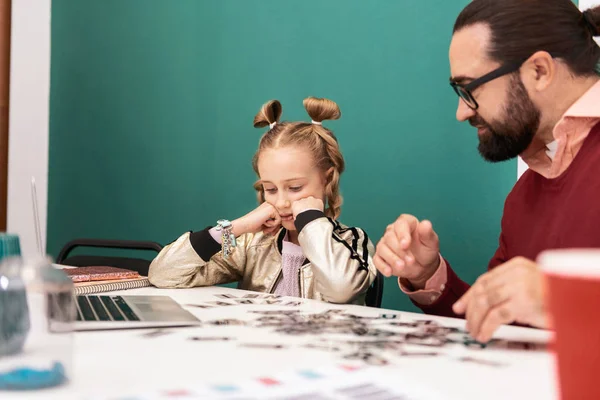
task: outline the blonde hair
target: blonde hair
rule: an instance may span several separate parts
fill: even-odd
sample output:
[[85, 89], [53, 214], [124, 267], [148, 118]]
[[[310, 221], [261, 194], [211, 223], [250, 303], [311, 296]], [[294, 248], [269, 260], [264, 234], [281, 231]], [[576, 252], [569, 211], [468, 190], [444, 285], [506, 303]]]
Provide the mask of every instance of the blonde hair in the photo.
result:
[[[277, 100], [272, 100], [264, 104], [254, 119], [254, 127], [259, 128], [275, 125], [264, 134], [260, 140], [258, 149], [253, 158], [252, 164], [255, 172], [258, 176], [258, 161], [262, 150], [292, 146], [303, 146], [312, 155], [317, 167], [324, 173], [332, 168], [332, 173], [327, 176], [327, 182], [325, 190], [326, 202], [325, 215], [333, 219], [337, 219], [341, 213], [342, 197], [339, 192], [339, 179], [345, 168], [345, 163], [336, 138], [333, 132], [317, 123], [327, 120], [335, 120], [340, 118], [341, 114], [339, 107], [335, 102], [322, 98], [309, 97], [302, 102], [310, 118], [318, 124], [310, 122], [279, 122], [282, 112], [281, 103]], [[264, 190], [258, 181], [254, 186], [257, 191], [259, 202], [265, 202]]]

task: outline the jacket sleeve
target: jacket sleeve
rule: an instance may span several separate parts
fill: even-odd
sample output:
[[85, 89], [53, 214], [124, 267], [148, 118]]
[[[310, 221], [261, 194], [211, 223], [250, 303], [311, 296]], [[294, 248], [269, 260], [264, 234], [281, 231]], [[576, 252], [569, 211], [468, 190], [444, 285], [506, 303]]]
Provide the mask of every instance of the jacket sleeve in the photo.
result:
[[187, 288], [199, 286], [208, 286], [233, 282], [241, 280], [246, 262], [246, 254], [248, 244], [252, 235], [246, 234], [237, 238], [237, 245], [233, 253], [226, 259], [222, 257], [221, 245], [212, 238], [208, 229], [196, 232], [187, 232], [170, 244], [164, 247], [151, 264], [149, 268], [149, 280], [153, 285], [163, 288]]
[[315, 277], [315, 286], [327, 302], [342, 304], [351, 302], [356, 298], [366, 293], [376, 276], [376, 271], [372, 259], [374, 252], [374, 247], [365, 232], [359, 228], [342, 228], [336, 222], [329, 219], [320, 210], [308, 210], [298, 215], [295, 222], [299, 235], [298, 239], [305, 255], [311, 263]]

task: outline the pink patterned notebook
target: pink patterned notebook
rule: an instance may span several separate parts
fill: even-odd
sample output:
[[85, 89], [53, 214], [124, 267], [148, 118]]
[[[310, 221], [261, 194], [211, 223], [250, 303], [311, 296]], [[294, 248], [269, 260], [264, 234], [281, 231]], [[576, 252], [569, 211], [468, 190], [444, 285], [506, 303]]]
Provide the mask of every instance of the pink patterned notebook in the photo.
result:
[[89, 266], [85, 267], [67, 268], [62, 270], [71, 278], [74, 283], [82, 282], [101, 281], [106, 281], [130, 279], [140, 278], [139, 273], [134, 271], [115, 267], [103, 266]]

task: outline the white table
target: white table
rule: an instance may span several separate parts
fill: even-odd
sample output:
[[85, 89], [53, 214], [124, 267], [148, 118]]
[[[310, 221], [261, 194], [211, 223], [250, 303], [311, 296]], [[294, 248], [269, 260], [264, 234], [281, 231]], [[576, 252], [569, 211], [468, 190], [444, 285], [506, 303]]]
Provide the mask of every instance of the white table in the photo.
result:
[[[142, 334], [151, 330], [96, 331], [76, 333], [74, 342], [74, 372], [69, 383], [57, 388], [34, 392], [0, 392], [1, 400], [24, 399], [54, 399], [147, 398], [139, 395], [203, 385], [250, 381], [256, 378], [290, 374], [298, 370], [361, 364], [361, 362], [342, 360], [339, 353], [301, 347], [305, 343], [314, 342], [319, 338], [312, 337], [281, 335], [265, 328], [256, 328], [245, 326], [202, 327], [169, 329], [169, 334], [146, 339]], [[401, 385], [405, 382], [416, 382], [453, 399], [555, 399], [556, 395], [553, 356], [545, 350], [472, 349], [457, 344], [442, 350], [448, 356], [426, 357], [391, 357], [391, 365], [367, 368], [377, 374], [382, 374]], [[341, 309], [356, 315], [399, 314], [399, 320], [432, 319], [446, 326], [464, 327], [464, 321], [418, 314], [347, 305], [334, 305], [305, 299], [299, 308], [309, 312], [319, 312], [330, 309]], [[125, 295], [169, 295], [181, 304], [195, 304], [217, 300], [215, 294], [232, 294], [240, 297], [247, 292], [221, 287], [210, 287], [180, 290], [138, 289], [119, 293]], [[184, 307], [203, 321], [228, 318], [247, 320], [258, 316], [247, 312], [251, 309], [273, 310], [286, 307], [249, 305], [208, 308]], [[551, 335], [545, 331], [507, 326], [503, 326], [494, 338], [524, 341], [547, 342]], [[467, 355], [504, 364], [498, 367], [456, 361], [456, 354]], [[243, 342], [256, 343], [284, 343], [290, 346], [280, 350], [239, 347]], [[195, 341], [188, 339], [194, 336], [232, 336], [237, 340], [218, 342]], [[332, 346], [345, 338], [327, 337]]]

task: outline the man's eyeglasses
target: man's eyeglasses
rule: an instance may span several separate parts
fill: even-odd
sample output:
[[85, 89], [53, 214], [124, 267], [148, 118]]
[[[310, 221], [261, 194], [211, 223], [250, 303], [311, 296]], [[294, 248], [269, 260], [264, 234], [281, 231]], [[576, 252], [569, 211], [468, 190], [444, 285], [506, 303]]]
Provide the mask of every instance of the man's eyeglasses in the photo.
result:
[[506, 64], [475, 80], [465, 85], [457, 82], [451, 78], [450, 84], [456, 93], [470, 108], [474, 110], [478, 109], [479, 105], [472, 95], [472, 91], [484, 84], [500, 77], [519, 70], [522, 65], [527, 59], [521, 61], [512, 63]]

